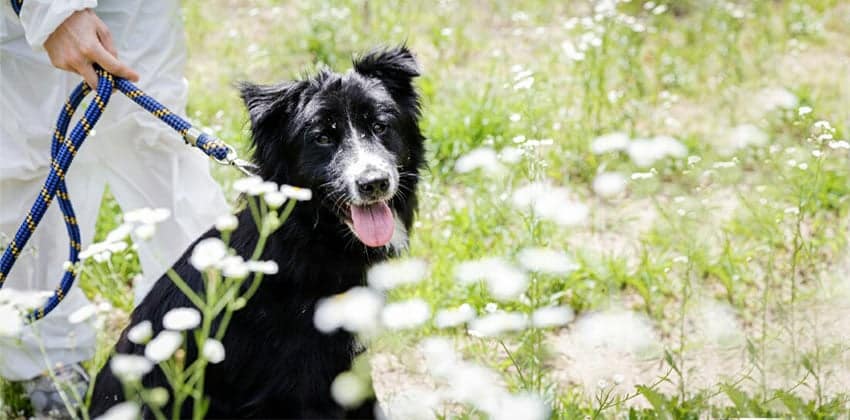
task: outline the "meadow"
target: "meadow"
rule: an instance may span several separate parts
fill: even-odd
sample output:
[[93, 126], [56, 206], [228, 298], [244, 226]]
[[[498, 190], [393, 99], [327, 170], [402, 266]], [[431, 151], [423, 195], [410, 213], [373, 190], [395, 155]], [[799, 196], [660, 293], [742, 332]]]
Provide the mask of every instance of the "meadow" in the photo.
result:
[[[847, 418], [850, 406], [850, 164], [850, 1], [836, 0], [673, 1], [464, 1], [406, 2], [357, 0], [277, 1], [183, 1], [189, 53], [187, 76], [191, 91], [187, 113], [192, 121], [249, 154], [247, 117], [233, 84], [241, 79], [269, 83], [298, 77], [324, 66], [346, 71], [352, 56], [378, 46], [406, 43], [423, 66], [417, 85], [423, 97], [422, 128], [428, 140], [428, 168], [420, 188], [419, 212], [406, 256], [369, 274], [370, 287], [387, 292], [381, 332], [369, 335], [368, 365], [349, 377], [349, 396], [370, 380], [390, 418], [501, 418], [508, 419], [764, 417]], [[91, 369], [103, 363], [132, 306], [131, 284], [140, 269], [131, 248], [101, 261], [86, 261], [79, 284], [89, 296], [114, 308], [103, 314], [107, 332]], [[16, 387], [5, 383], [0, 401], [0, 417], [18, 418], [28, 410]], [[124, 212], [106, 195], [99, 220], [97, 242], [122, 223]], [[214, 166], [214, 172], [234, 206], [239, 204], [238, 171]]]

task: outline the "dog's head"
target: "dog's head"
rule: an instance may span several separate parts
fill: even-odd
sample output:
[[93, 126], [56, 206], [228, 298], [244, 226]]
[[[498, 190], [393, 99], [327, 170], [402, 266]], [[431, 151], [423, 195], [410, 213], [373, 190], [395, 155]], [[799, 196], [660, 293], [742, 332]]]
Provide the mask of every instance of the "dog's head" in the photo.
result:
[[347, 227], [364, 245], [374, 248], [386, 246], [392, 241], [406, 241], [406, 233], [412, 222], [418, 171], [424, 165], [423, 138], [419, 129], [419, 98], [411, 81], [420, 74], [415, 59], [406, 46], [372, 52], [354, 61], [352, 70], [343, 74], [323, 70], [311, 78], [267, 86], [242, 84], [241, 93], [249, 112], [253, 134], [255, 163], [260, 167], [260, 175], [267, 180], [311, 188], [314, 192], [313, 208], [318, 214], [334, 216], [336, 222]]

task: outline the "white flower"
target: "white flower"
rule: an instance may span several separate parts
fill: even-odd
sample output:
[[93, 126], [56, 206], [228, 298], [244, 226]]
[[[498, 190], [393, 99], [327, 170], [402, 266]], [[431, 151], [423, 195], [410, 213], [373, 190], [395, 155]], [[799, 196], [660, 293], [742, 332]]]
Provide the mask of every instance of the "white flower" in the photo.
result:
[[425, 360], [425, 364], [428, 370], [433, 374], [440, 377], [444, 377], [450, 374], [459, 360], [458, 354], [456, 353], [452, 344], [447, 338], [433, 336], [425, 339], [419, 344], [419, 348]]
[[23, 316], [19, 311], [12, 308], [12, 307], [0, 304], [0, 338], [5, 337], [17, 337], [23, 329], [24, 325], [24, 320]]
[[789, 109], [796, 107], [798, 103], [798, 97], [786, 89], [782, 88], [767, 88], [762, 90], [755, 95], [756, 99], [756, 104], [760, 107], [763, 112], [768, 112], [778, 108]]
[[202, 353], [204, 358], [213, 364], [217, 364], [225, 359], [225, 349], [222, 343], [218, 340], [212, 338], [208, 338], [204, 343]]
[[238, 219], [234, 215], [230, 214], [226, 214], [218, 217], [215, 222], [215, 228], [221, 232], [229, 232], [235, 230], [238, 226]]
[[603, 347], [618, 351], [634, 353], [651, 349], [658, 345], [658, 337], [654, 330], [650, 321], [646, 316], [632, 311], [616, 310], [612, 311], [591, 313], [579, 318], [573, 326], [578, 344], [585, 346], [590, 351], [595, 348]]
[[383, 296], [370, 288], [362, 287], [354, 287], [346, 292], [332, 297], [323, 299], [318, 302], [314, 316], [314, 325], [322, 332], [329, 333], [339, 328], [343, 328], [350, 332], [372, 332], [377, 329], [379, 313], [383, 304]]
[[244, 178], [234, 181], [233, 188], [237, 191], [252, 196], [257, 196], [262, 195], [268, 192], [277, 190], [278, 186], [272, 182], [264, 181], [258, 176], [253, 176]]
[[147, 240], [151, 239], [154, 235], [156, 231], [156, 225], [152, 224], [145, 223], [137, 227], [134, 232], [137, 237], [142, 240]]
[[518, 79], [513, 86], [514, 91], [515, 90], [523, 90], [531, 88], [534, 82], [534, 77], [529, 76], [529, 77], [522, 78]]
[[180, 307], [169, 310], [164, 316], [162, 320], [164, 328], [174, 331], [180, 331], [189, 330], [197, 327], [201, 321], [201, 314], [197, 309], [190, 307]]
[[308, 201], [312, 199], [312, 193], [310, 189], [291, 186], [289, 185], [280, 185], [280, 191], [288, 198], [294, 199], [297, 201]]
[[512, 196], [512, 203], [521, 210], [531, 209], [537, 216], [565, 226], [574, 226], [583, 223], [589, 215], [589, 208], [585, 205], [569, 198], [569, 191], [565, 188], [553, 186], [547, 183], [535, 182], [515, 190]]
[[834, 132], [834, 128], [831, 125], [829, 121], [823, 120], [819, 120], [812, 124], [815, 131], [823, 133], [824, 132]]
[[406, 301], [391, 303], [385, 306], [382, 311], [381, 316], [382, 322], [384, 326], [392, 330], [408, 329], [416, 327], [424, 323], [429, 319], [431, 311], [429, 306], [423, 299], [415, 298]]
[[183, 340], [183, 336], [180, 332], [165, 330], [160, 332], [157, 336], [146, 345], [144, 354], [147, 358], [155, 363], [159, 363], [170, 358], [174, 353], [182, 344]]
[[[450, 341], [444, 338], [431, 337], [422, 341], [419, 346], [420, 351], [424, 357], [428, 373], [444, 382], [448, 388], [443, 394], [453, 402], [464, 404], [470, 404], [482, 412], [486, 418], [507, 420], [522, 419], [542, 420], [548, 417], [548, 410], [539, 398], [529, 394], [511, 395], [502, 383], [499, 375], [493, 370], [461, 359]], [[435, 406], [442, 400], [437, 396], [424, 396], [432, 402], [428, 405]], [[390, 413], [395, 413], [392, 403]], [[416, 416], [411, 418], [421, 418]]]
[[664, 156], [669, 156], [679, 158], [685, 158], [688, 154], [687, 147], [676, 139], [670, 136], [657, 136], [652, 139], [663, 153]]
[[149, 360], [142, 356], [131, 354], [115, 354], [110, 361], [110, 369], [116, 376], [125, 381], [138, 381], [146, 374], [152, 370], [154, 364]]
[[83, 322], [87, 320], [96, 314], [97, 309], [94, 305], [90, 304], [86, 304], [73, 312], [68, 316], [69, 323], [74, 324], [78, 324]]
[[127, 402], [123, 402], [113, 406], [102, 415], [96, 418], [95, 420], [125, 420], [138, 419], [140, 416], [140, 409], [137, 403], [128, 401]]
[[103, 241], [106, 243], [112, 243], [122, 241], [127, 238], [132, 230], [132, 224], [128, 223], [123, 223], [108, 233], [106, 239]]
[[811, 113], [813, 109], [811, 107], [807, 106], [803, 106], [798, 108], [798, 115], [802, 117]]
[[331, 394], [334, 400], [343, 407], [355, 407], [360, 405], [364, 399], [370, 395], [370, 389], [359, 376], [351, 372], [343, 372], [335, 378], [331, 385]]
[[633, 163], [640, 167], [647, 167], [652, 166], [655, 162], [668, 156], [677, 157], [681, 158], [687, 156], [687, 148], [674, 138], [667, 136], [657, 136], [651, 139], [634, 139], [628, 146], [627, 152]]
[[437, 312], [435, 318], [435, 323], [438, 328], [450, 328], [459, 326], [474, 319], [476, 314], [474, 309], [467, 303], [465, 303], [454, 309], [442, 309]]
[[515, 299], [527, 289], [528, 283], [526, 275], [514, 267], [500, 259], [496, 258], [485, 258], [478, 260], [465, 262], [458, 265], [455, 270], [455, 274], [459, 281], [464, 284], [469, 284], [478, 281], [484, 281], [490, 293], [496, 298], [500, 300], [508, 300]]
[[672, 261], [674, 262], [686, 264], [689, 260], [687, 256], [683, 255], [679, 255], [679, 256], [674, 257]]
[[499, 399], [508, 394], [500, 384], [499, 375], [491, 369], [468, 362], [460, 362], [451, 370], [446, 381], [450, 387], [450, 394], [456, 400], [474, 405], [491, 416], [498, 410], [497, 406]]
[[129, 223], [156, 224], [165, 221], [171, 216], [171, 211], [165, 208], [159, 208], [153, 209], [146, 207], [124, 213], [124, 221]]
[[246, 267], [252, 272], [261, 273], [269, 275], [277, 274], [279, 269], [278, 264], [274, 261], [270, 260], [268, 261], [249, 261], [245, 263]]
[[574, 319], [574, 312], [571, 307], [565, 306], [556, 306], [552, 307], [543, 307], [534, 311], [532, 315], [532, 325], [538, 328], [556, 327], [565, 325]]
[[631, 179], [634, 180], [642, 180], [649, 179], [653, 178], [656, 172], [653, 170], [646, 172], [636, 172], [631, 174]]
[[564, 53], [564, 57], [571, 61], [580, 61], [584, 60], [585, 54], [576, 48], [575, 44], [569, 40], [565, 40], [561, 45], [562, 49]]
[[384, 411], [386, 415], [385, 419], [426, 420], [436, 420], [437, 418], [434, 413], [439, 412], [443, 398], [442, 393], [427, 388], [423, 386], [413, 386], [402, 389], [387, 396], [387, 399], [381, 403], [381, 407]]
[[258, 195], [256, 196], [272, 193], [279, 191], [279, 187], [276, 183], [269, 181], [265, 181], [260, 184], [253, 189], [256, 191], [251, 191], [252, 195]]
[[223, 259], [220, 264], [222, 273], [225, 277], [236, 279], [242, 279], [246, 277], [250, 274], [250, 268], [241, 256], [235, 255], [228, 256]]
[[513, 420], [517, 419], [530, 420], [544, 420], [549, 418], [549, 408], [541, 398], [533, 394], [526, 393], [518, 395], [513, 395], [507, 394], [498, 400], [498, 408], [492, 411], [490, 418], [492, 420]]
[[283, 205], [287, 198], [284, 194], [277, 190], [266, 192], [263, 196], [264, 200], [268, 206], [272, 209], [276, 209]]
[[627, 134], [620, 132], [616, 132], [608, 134], [595, 138], [591, 143], [591, 150], [595, 155], [618, 151], [622, 151], [627, 149], [630, 140]]
[[627, 179], [623, 174], [614, 172], [603, 172], [596, 176], [593, 182], [593, 189], [596, 194], [604, 198], [610, 198], [621, 194], [626, 189]]
[[369, 286], [379, 290], [389, 290], [402, 285], [408, 285], [417, 283], [423, 279], [427, 271], [427, 264], [424, 260], [409, 258], [411, 259], [397, 260], [383, 263], [373, 266], [368, 272], [367, 277]]
[[743, 124], [730, 129], [725, 136], [724, 142], [728, 148], [732, 151], [753, 146], [759, 147], [768, 144], [768, 135], [762, 130], [756, 126], [751, 124]]
[[469, 334], [479, 337], [490, 337], [497, 336], [505, 332], [523, 330], [528, 324], [526, 315], [521, 313], [513, 312], [496, 312], [484, 316], [474, 320], [469, 323]]
[[18, 290], [8, 286], [0, 290], [0, 308], [5, 305], [22, 312], [26, 312], [39, 307], [43, 306], [46, 300], [54, 294], [50, 291], [36, 290]]
[[130, 328], [127, 333], [127, 338], [132, 342], [138, 344], [143, 344], [150, 340], [153, 334], [153, 331], [151, 322], [146, 320], [139, 323]]
[[503, 162], [510, 164], [516, 163], [520, 161], [525, 152], [521, 149], [516, 147], [509, 147], [502, 148], [499, 154], [499, 159]]
[[221, 262], [227, 254], [227, 246], [218, 238], [206, 238], [197, 243], [194, 247], [190, 259], [190, 263], [199, 271], [204, 271], [210, 268], [218, 267]]
[[456, 161], [455, 170], [461, 173], [465, 173], [473, 171], [477, 169], [481, 169], [486, 173], [493, 174], [501, 172], [505, 169], [499, 161], [497, 153], [492, 148], [486, 147], [482, 147], [473, 150], [462, 156]]
[[122, 240], [111, 242], [106, 241], [92, 244], [78, 254], [81, 260], [92, 258], [97, 262], [103, 262], [109, 259], [113, 253], [117, 253], [126, 250], [128, 246], [126, 242]]
[[571, 258], [562, 252], [546, 248], [525, 248], [518, 255], [518, 259], [521, 265], [528, 270], [551, 274], [561, 274], [563, 275], [571, 273], [579, 267]]
[[[242, 178], [238, 180], [233, 183], [233, 189], [238, 192], [243, 193], [247, 193], [256, 192], [263, 181], [259, 176], [252, 176], [250, 177]], [[255, 193], [250, 195], [256, 195]]]
[[849, 142], [845, 140], [838, 140], [836, 141], [829, 141], [828, 146], [832, 149], [845, 149], [850, 150], [850, 142]]

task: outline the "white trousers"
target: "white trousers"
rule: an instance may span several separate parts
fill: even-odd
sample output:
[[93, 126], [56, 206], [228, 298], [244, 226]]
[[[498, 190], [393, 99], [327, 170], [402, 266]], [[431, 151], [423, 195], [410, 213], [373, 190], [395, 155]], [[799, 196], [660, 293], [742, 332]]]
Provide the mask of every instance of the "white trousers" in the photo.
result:
[[[115, 90], [105, 112], [95, 127], [95, 134], [86, 140], [67, 173], [66, 182], [79, 224], [84, 248], [91, 243], [104, 189], [108, 185], [123, 211], [146, 207], [170, 209], [173, 216], [159, 225], [153, 238], [147, 241], [136, 240], [144, 281], [135, 290], [137, 302], [197, 237], [212, 226], [216, 217], [229, 211], [220, 188], [209, 174], [209, 159], [198, 150], [186, 146], [176, 132]], [[80, 77], [52, 68], [45, 53], [32, 51], [22, 38], [4, 41], [0, 49], [0, 211], [0, 246], [8, 243], [30, 208], [48, 173], [51, 134], [61, 106]], [[141, 88], [181, 115], [186, 105], [187, 85], [182, 77], [185, 49], [176, 2], [151, 2], [152, 6], [139, 8], [137, 14], [99, 13], [115, 34], [144, 32], [145, 38], [128, 37], [116, 43], [121, 54], [122, 45], [129, 51], [120, 57], [141, 73]], [[20, 338], [0, 340], [0, 376], [13, 380], [29, 379], [43, 372], [49, 364], [77, 362], [89, 358], [94, 352], [95, 332], [90, 323], [70, 324], [67, 316], [89, 302], [76, 284], [65, 299], [46, 317], [27, 328]], [[4, 287], [28, 290], [55, 290], [61, 278], [62, 265], [68, 258], [68, 238], [58, 203], [54, 201], [12, 269]], [[145, 20], [159, 19], [171, 23], [145, 27]]]

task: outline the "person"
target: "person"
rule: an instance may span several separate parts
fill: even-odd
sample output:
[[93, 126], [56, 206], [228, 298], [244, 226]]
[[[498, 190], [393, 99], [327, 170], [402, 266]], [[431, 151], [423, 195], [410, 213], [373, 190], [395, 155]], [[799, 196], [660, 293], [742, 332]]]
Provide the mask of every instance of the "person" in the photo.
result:
[[[178, 1], [110, 0], [24, 0], [20, 16], [16, 16], [8, 0], [0, 0], [3, 14], [0, 24], [0, 241], [0, 249], [12, 238], [41, 188], [49, 171], [50, 149], [55, 121], [70, 92], [82, 79], [91, 86], [96, 86], [95, 63], [117, 76], [138, 82], [138, 86], [176, 113], [184, 113], [188, 88], [183, 75], [186, 51]], [[145, 283], [135, 286], [136, 302], [198, 236], [212, 226], [216, 217], [229, 212], [223, 193], [210, 175], [208, 158], [199, 151], [186, 145], [177, 133], [116, 90], [95, 128], [77, 154], [65, 179], [78, 218], [84, 249], [94, 238], [96, 217], [107, 185], [124, 212], [143, 207], [170, 209], [171, 217], [159, 226], [154, 236], [146, 241], [136, 241]], [[32, 401], [38, 410], [57, 408], [59, 399], [49, 393], [51, 385], [43, 376], [48, 367], [71, 366], [94, 355], [95, 331], [87, 323], [70, 324], [68, 316], [89, 302], [76, 285], [51, 314], [30, 326], [15, 340], [0, 341], [0, 377], [15, 381], [29, 381]], [[57, 287], [68, 255], [68, 240], [60, 209], [54, 201], [12, 269], [4, 287], [26, 290], [52, 290]]]

